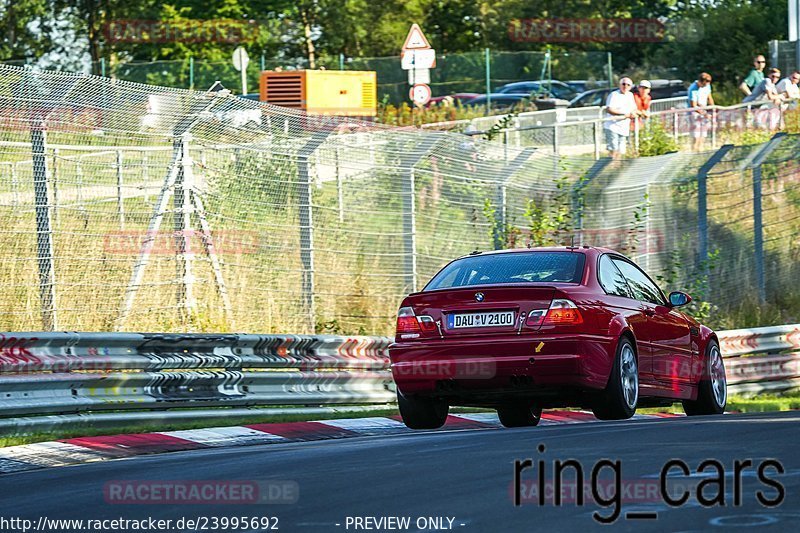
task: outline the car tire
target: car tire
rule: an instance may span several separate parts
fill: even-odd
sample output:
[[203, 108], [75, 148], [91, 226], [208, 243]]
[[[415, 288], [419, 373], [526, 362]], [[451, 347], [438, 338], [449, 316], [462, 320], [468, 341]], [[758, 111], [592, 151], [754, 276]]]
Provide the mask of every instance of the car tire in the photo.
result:
[[519, 427], [529, 427], [538, 425], [541, 418], [542, 410], [539, 406], [515, 405], [502, 406], [497, 408], [498, 416], [500, 421], [503, 426], [508, 428]]
[[449, 406], [445, 401], [422, 397], [405, 396], [398, 390], [397, 395], [399, 410], [403, 421], [406, 426], [411, 429], [436, 429], [442, 427], [446, 420], [449, 410]]
[[592, 409], [595, 417], [601, 420], [619, 420], [631, 418], [635, 413], [638, 400], [638, 365], [635, 348], [631, 340], [626, 337], [622, 337], [619, 342], [609, 379], [605, 389], [596, 400]]
[[698, 383], [698, 392], [696, 400], [684, 400], [682, 403], [684, 411], [688, 416], [722, 414], [725, 410], [727, 399], [727, 385], [723, 360], [717, 341], [712, 340], [707, 344], [704, 371]]

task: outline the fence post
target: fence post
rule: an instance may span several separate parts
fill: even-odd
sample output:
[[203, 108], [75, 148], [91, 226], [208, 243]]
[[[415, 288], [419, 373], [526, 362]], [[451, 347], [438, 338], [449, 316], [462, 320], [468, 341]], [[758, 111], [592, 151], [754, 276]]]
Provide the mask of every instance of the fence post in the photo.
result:
[[499, 215], [495, 221], [495, 226], [493, 229], [493, 234], [494, 248], [497, 250], [502, 249], [507, 236], [505, 234], [508, 219], [507, 210], [507, 183], [516, 172], [526, 163], [536, 150], [536, 148], [529, 147], [520, 151], [511, 162], [506, 164], [500, 173], [501, 179], [497, 192], [497, 200]]
[[344, 53], [340, 53], [339, 56], [339, 70], [344, 70], [344, 64], [345, 60]]
[[593, 122], [594, 149], [594, 159], [599, 161], [600, 157], [600, 153], [601, 139], [600, 131], [602, 123], [599, 118]]
[[766, 300], [766, 293], [764, 269], [762, 193], [762, 165], [766, 158], [779, 146], [786, 136], [785, 132], [775, 134], [755, 157], [750, 165], [753, 175], [753, 212], [754, 234], [754, 244], [756, 285], [758, 292], [759, 302], [763, 304]]
[[491, 108], [491, 78], [490, 55], [490, 49], [485, 47], [485, 86], [487, 99], [486, 102], [486, 114], [489, 115]]
[[302, 292], [304, 312], [308, 320], [308, 328], [311, 334], [315, 334], [316, 324], [315, 295], [314, 256], [314, 237], [312, 200], [313, 182], [310, 171], [310, 157], [328, 136], [328, 132], [316, 132], [298, 152], [299, 211], [300, 237], [300, 256], [303, 270], [302, 279]]
[[611, 52], [607, 52], [607, 67], [608, 85], [608, 89], [612, 89], [614, 85], [613, 82], [613, 71], [612, 56]]
[[116, 171], [117, 185], [118, 207], [118, 213], [120, 225], [120, 229], [124, 231], [125, 223], [125, 217], [123, 197], [123, 156], [121, 150], [116, 150]]
[[189, 58], [189, 80], [190, 90], [194, 90], [194, 59], [191, 55]]
[[39, 274], [41, 315], [43, 331], [55, 331], [58, 327], [57, 315], [55, 275], [53, 262], [54, 256], [51, 215], [49, 200], [46, 146], [46, 132], [44, 126], [44, 118], [34, 118], [31, 129], [32, 166], [34, 186], [35, 207], [37, 230], [37, 254]]
[[708, 272], [708, 224], [707, 193], [707, 180], [708, 174], [716, 164], [718, 164], [733, 147], [733, 144], [726, 144], [714, 153], [699, 170], [697, 175], [698, 185], [698, 253], [697, 266], [700, 271], [702, 276], [707, 276]]
[[401, 193], [402, 197], [402, 217], [403, 245], [404, 255], [403, 259], [404, 265], [404, 277], [405, 291], [416, 292], [417, 288], [417, 255], [416, 234], [415, 167], [430, 151], [439, 140], [439, 133], [424, 137], [422, 142], [410, 152], [401, 156], [399, 167], [403, 173]]
[[679, 121], [678, 116], [678, 112], [676, 109], [673, 113], [673, 137], [675, 142], [679, 141], [678, 140], [678, 125]]
[[59, 148], [53, 148], [52, 153], [52, 167], [50, 170], [52, 185], [52, 196], [53, 202], [51, 210], [53, 223], [57, 224], [59, 215], [58, 210], [59, 202], [58, 179], [58, 172], [59, 166], [58, 162]]

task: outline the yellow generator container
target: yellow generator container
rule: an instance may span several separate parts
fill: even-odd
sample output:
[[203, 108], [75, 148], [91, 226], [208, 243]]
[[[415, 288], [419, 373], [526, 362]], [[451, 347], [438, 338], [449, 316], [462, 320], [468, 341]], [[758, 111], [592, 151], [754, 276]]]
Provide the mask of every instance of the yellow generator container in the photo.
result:
[[262, 71], [260, 81], [260, 100], [275, 105], [305, 110], [309, 113], [346, 116], [371, 117], [376, 116], [377, 95], [376, 72], [369, 71], [297, 70], [299, 71]]

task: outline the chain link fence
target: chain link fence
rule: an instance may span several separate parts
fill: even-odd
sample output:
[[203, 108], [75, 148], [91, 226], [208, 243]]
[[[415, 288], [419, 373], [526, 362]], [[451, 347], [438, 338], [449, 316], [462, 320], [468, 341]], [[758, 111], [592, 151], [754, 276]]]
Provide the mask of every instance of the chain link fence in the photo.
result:
[[712, 152], [612, 161], [591, 156], [557, 156], [536, 148], [491, 142], [454, 133], [394, 128], [342, 118], [314, 116], [230, 96], [148, 86], [104, 78], [0, 66], [0, 287], [0, 330], [317, 332], [390, 334], [401, 297], [420, 288], [442, 265], [461, 254], [498, 247], [571, 243], [609, 246], [629, 254], [671, 288], [683, 288], [721, 308], [763, 298], [783, 301], [797, 294], [800, 210], [799, 138], [786, 135], [771, 143], [731, 148], [719, 158]]

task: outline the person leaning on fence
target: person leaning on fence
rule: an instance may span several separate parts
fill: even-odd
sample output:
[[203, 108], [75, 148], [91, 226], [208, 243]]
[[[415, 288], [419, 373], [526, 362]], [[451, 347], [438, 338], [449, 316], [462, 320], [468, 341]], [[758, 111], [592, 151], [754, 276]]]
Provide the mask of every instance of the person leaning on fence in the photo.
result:
[[643, 124], [643, 119], [649, 118], [649, 112], [652, 99], [651, 94], [651, 83], [647, 80], [641, 80], [638, 85], [635, 93], [634, 94], [634, 98], [636, 105], [638, 118], [636, 122], [631, 124], [633, 129], [638, 122], [639, 127], [641, 128]]
[[800, 81], [800, 71], [794, 71], [791, 75], [784, 78], [776, 85], [776, 92], [785, 100], [795, 100], [800, 99], [800, 87], [797, 86]]
[[691, 135], [693, 139], [693, 150], [698, 151], [702, 150], [705, 138], [711, 125], [711, 115], [705, 107], [715, 105], [711, 93], [711, 75], [703, 71], [696, 81], [691, 84], [688, 90], [688, 102], [689, 106], [692, 110], [690, 115], [691, 131]]
[[757, 86], [753, 90], [750, 95], [744, 98], [743, 103], [757, 103], [759, 108], [753, 111], [754, 118], [756, 126], [772, 130], [776, 129], [780, 125], [781, 111], [781, 106], [783, 99], [777, 88], [777, 83], [779, 82], [781, 74], [779, 69], [775, 68], [771, 68], [767, 77]]
[[607, 148], [612, 158], [618, 159], [626, 153], [628, 139], [631, 129], [631, 119], [636, 118], [638, 113], [632, 91], [632, 80], [627, 77], [622, 77], [619, 83], [619, 88], [609, 94], [606, 100], [606, 115], [609, 120], [605, 121], [604, 126]]
[[754, 67], [748, 74], [739, 86], [739, 89], [743, 92], [745, 96], [749, 96], [754, 88], [760, 84], [764, 79], [764, 75], [763, 71], [766, 64], [765, 56], [759, 54], [753, 59]]

